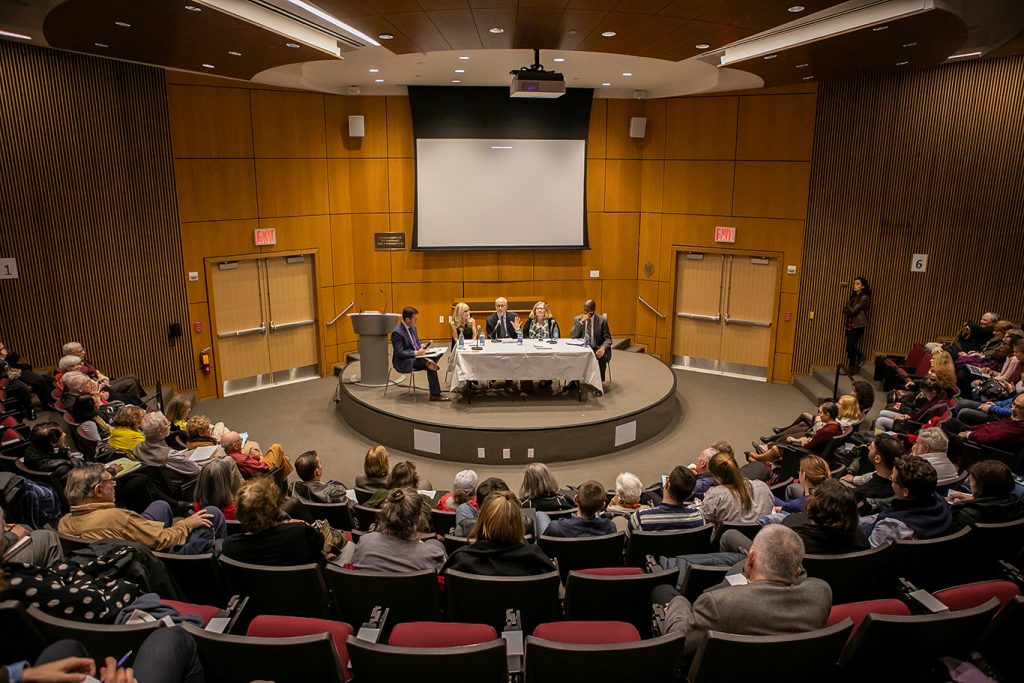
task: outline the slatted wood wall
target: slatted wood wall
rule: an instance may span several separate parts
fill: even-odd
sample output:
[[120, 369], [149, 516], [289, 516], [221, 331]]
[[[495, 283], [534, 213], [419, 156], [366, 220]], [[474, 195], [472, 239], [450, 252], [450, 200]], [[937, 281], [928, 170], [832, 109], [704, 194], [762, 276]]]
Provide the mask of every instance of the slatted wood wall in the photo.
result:
[[[1024, 55], [1001, 59], [954, 64], [919, 72], [820, 84], [811, 182], [794, 372], [807, 371], [811, 366], [835, 364], [842, 356], [841, 307], [849, 293], [839, 284], [860, 274], [868, 278], [875, 293], [866, 346], [870, 353], [903, 352], [914, 342], [954, 334], [964, 319], [976, 319], [987, 309], [1019, 323], [1024, 317], [1024, 299], [1021, 295], [1024, 231]], [[926, 273], [910, 272], [911, 258], [914, 253], [929, 254]]]
[[165, 79], [162, 70], [0, 41], [0, 257], [17, 258], [19, 279], [0, 280], [0, 339], [39, 368], [52, 368], [59, 358], [62, 342], [81, 340], [97, 366], [108, 375], [135, 373], [149, 386], [157, 380], [185, 389], [196, 385], [188, 338], [169, 348], [167, 333], [168, 323], [188, 324], [188, 319], [170, 146]]

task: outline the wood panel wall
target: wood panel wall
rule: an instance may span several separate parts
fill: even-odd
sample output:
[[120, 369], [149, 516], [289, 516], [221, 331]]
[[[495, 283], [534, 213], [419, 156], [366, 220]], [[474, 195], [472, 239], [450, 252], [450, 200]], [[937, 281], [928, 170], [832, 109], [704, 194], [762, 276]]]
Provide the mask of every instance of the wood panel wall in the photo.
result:
[[168, 343], [167, 326], [173, 322], [188, 324], [163, 71], [158, 69], [0, 41], [0, 257], [17, 259], [19, 279], [0, 280], [3, 309], [0, 319], [0, 338], [38, 368], [54, 368], [64, 341], [82, 341], [94, 363], [110, 377], [134, 372], [149, 386], [158, 380], [185, 389], [195, 385], [195, 373], [187, 337], [172, 348]]
[[[869, 353], [904, 352], [914, 342], [955, 334], [961, 323], [991, 309], [1016, 322], [1024, 321], [1024, 299], [1020, 292], [1024, 236], [1024, 56], [947, 65], [929, 70], [866, 79], [826, 82], [820, 86], [805, 249], [795, 370], [806, 372], [813, 365], [832, 365], [844, 357], [841, 309], [849, 290], [841, 285], [859, 274], [868, 278], [874, 292], [870, 324], [864, 342]], [[929, 254], [926, 273], [910, 272], [914, 253]]]

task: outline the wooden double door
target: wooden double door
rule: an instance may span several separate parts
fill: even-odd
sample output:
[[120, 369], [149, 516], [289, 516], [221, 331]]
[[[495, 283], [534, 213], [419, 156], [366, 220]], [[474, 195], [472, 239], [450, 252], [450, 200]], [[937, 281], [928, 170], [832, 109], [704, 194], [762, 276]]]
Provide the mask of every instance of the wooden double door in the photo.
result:
[[284, 256], [243, 258], [232, 260], [209, 259], [208, 268], [213, 299], [211, 315], [215, 340], [215, 363], [222, 396], [318, 377], [319, 369], [315, 264], [313, 254]]
[[774, 339], [773, 321], [777, 303], [779, 268], [778, 259], [753, 255], [697, 252], [681, 252], [677, 255], [673, 352], [673, 365], [687, 369], [733, 375], [765, 380], [770, 376]]

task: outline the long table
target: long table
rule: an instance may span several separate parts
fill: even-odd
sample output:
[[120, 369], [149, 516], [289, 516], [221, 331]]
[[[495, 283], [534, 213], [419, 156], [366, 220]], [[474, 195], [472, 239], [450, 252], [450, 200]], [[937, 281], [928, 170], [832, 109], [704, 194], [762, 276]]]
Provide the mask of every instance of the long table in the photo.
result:
[[473, 350], [469, 343], [462, 349], [455, 348], [449, 361], [452, 365], [451, 390], [455, 390], [462, 382], [496, 380], [544, 380], [577, 381], [591, 386], [598, 391], [603, 391], [599, 364], [591, 348], [582, 345], [581, 340], [559, 340], [555, 343], [525, 339], [520, 346], [515, 340], [487, 341], [482, 350]]

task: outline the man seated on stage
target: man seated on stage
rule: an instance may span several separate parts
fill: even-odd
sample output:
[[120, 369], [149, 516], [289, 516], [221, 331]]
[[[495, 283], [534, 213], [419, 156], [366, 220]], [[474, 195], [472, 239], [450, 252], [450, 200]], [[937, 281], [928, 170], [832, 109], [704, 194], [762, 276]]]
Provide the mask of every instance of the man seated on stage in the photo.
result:
[[498, 297], [495, 301], [495, 313], [490, 314], [486, 319], [485, 324], [485, 328], [486, 336], [490, 339], [497, 339], [516, 338], [518, 331], [521, 327], [518, 315], [508, 311], [508, 304], [506, 298], [502, 297]]
[[590, 346], [593, 350], [598, 361], [602, 382], [605, 378], [606, 368], [611, 356], [612, 339], [606, 317], [596, 313], [596, 302], [592, 299], [588, 299], [583, 305], [583, 313], [574, 318], [570, 336], [576, 339], [587, 339]]
[[416, 329], [416, 323], [418, 319], [418, 309], [407, 305], [402, 312], [402, 320], [394, 329], [391, 334], [393, 353], [392, 364], [397, 371], [407, 374], [420, 370], [426, 370], [431, 401], [450, 401], [450, 397], [442, 396], [439, 379], [437, 375], [438, 365], [433, 360], [422, 357], [426, 354], [426, 345], [420, 342]]

